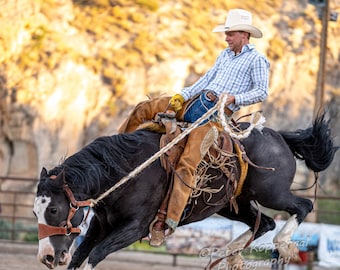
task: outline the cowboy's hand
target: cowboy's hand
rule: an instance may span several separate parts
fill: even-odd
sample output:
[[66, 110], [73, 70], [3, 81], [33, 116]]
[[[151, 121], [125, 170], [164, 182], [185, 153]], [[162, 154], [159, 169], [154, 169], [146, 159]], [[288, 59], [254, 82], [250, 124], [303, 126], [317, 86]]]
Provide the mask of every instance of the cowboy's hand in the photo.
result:
[[235, 96], [231, 95], [227, 93], [223, 93], [220, 95], [220, 99], [224, 99], [225, 98], [226, 105], [228, 105], [234, 103], [235, 103]]
[[177, 112], [182, 109], [182, 105], [184, 102], [185, 101], [183, 96], [179, 94], [174, 95], [170, 100], [169, 103], [172, 108], [175, 112]]
[[227, 104], [230, 104], [235, 103], [235, 96], [228, 94], [227, 100]]

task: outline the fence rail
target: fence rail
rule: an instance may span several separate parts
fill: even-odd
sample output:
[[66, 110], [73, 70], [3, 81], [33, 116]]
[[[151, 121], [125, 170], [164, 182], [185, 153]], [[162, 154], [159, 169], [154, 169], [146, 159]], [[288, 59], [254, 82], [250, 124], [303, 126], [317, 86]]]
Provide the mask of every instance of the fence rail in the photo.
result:
[[30, 241], [37, 241], [37, 224], [36, 219], [32, 211], [35, 195], [35, 187], [38, 183], [38, 179], [34, 178], [14, 177], [0, 176], [0, 239], [23, 242]]
[[[36, 219], [32, 211], [34, 202], [36, 187], [39, 179], [33, 178], [32, 178], [0, 176], [0, 239], [10, 240], [11, 241], [16, 242], [37, 241], [37, 224]], [[340, 211], [336, 209], [326, 209], [322, 211], [318, 209], [314, 210], [320, 215], [324, 217], [325, 215], [334, 216], [340, 216]], [[332, 196], [317, 196], [317, 200], [340, 201], [340, 197]], [[303, 194], [299, 194], [300, 196], [312, 198], [310, 196]]]

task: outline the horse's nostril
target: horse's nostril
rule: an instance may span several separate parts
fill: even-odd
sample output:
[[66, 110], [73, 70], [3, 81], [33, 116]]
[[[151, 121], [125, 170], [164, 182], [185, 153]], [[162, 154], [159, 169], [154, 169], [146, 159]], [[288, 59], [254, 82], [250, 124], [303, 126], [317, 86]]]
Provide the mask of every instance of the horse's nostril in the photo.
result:
[[46, 255], [44, 258], [45, 262], [47, 262], [51, 264], [53, 263], [54, 259], [55, 258], [51, 255]]
[[62, 251], [64, 252], [61, 252], [61, 256], [59, 261], [59, 265], [64, 265], [65, 264], [64, 259], [65, 261], [65, 257], [66, 251]]

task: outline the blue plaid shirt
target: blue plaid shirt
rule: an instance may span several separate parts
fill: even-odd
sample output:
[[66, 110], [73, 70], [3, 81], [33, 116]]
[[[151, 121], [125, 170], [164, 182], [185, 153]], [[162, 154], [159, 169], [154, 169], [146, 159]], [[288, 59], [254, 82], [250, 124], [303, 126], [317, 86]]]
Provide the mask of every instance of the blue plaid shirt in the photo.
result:
[[218, 96], [222, 93], [227, 93], [235, 96], [235, 104], [231, 104], [228, 106], [232, 111], [236, 111], [240, 109], [240, 106], [249, 105], [263, 101], [268, 96], [269, 74], [269, 69], [270, 65], [267, 59], [262, 55], [257, 52], [253, 44], [248, 44], [243, 47], [241, 53], [235, 56], [234, 52], [227, 48], [221, 52], [212, 68], [194, 84], [192, 86], [183, 88], [181, 94], [185, 100], [188, 100], [203, 90], [210, 90], [215, 92]]

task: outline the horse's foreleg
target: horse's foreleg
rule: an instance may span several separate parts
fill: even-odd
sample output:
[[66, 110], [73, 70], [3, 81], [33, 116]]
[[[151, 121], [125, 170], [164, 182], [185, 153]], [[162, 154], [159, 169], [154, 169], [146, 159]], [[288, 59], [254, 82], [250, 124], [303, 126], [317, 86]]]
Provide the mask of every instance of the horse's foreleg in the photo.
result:
[[299, 256], [299, 250], [295, 243], [291, 241], [291, 238], [293, 234], [297, 229], [299, 225], [299, 224], [296, 218], [298, 216], [295, 214], [289, 218], [283, 227], [278, 234], [274, 237], [273, 241], [275, 246], [278, 250], [279, 252], [281, 257], [283, 258], [285, 262], [289, 262], [289, 261], [298, 263], [301, 262], [301, 258]]
[[111, 233], [104, 239], [93, 248], [88, 257], [88, 263], [91, 268], [88, 269], [93, 269], [111, 253], [126, 247], [131, 244], [145, 236], [145, 232], [148, 231], [149, 222], [145, 222], [145, 220], [137, 220], [137, 219], [132, 222], [121, 220], [115, 225], [112, 226]]
[[[86, 259], [91, 251], [95, 246], [97, 242], [99, 242], [103, 239], [104, 239], [106, 235], [105, 231], [106, 231], [101, 225], [98, 220], [96, 216], [94, 216], [91, 221], [90, 226], [83, 241], [80, 245], [76, 250], [72, 256], [72, 259], [67, 269], [79, 269], [79, 268]], [[90, 269], [94, 269], [92, 268], [87, 268]]]

